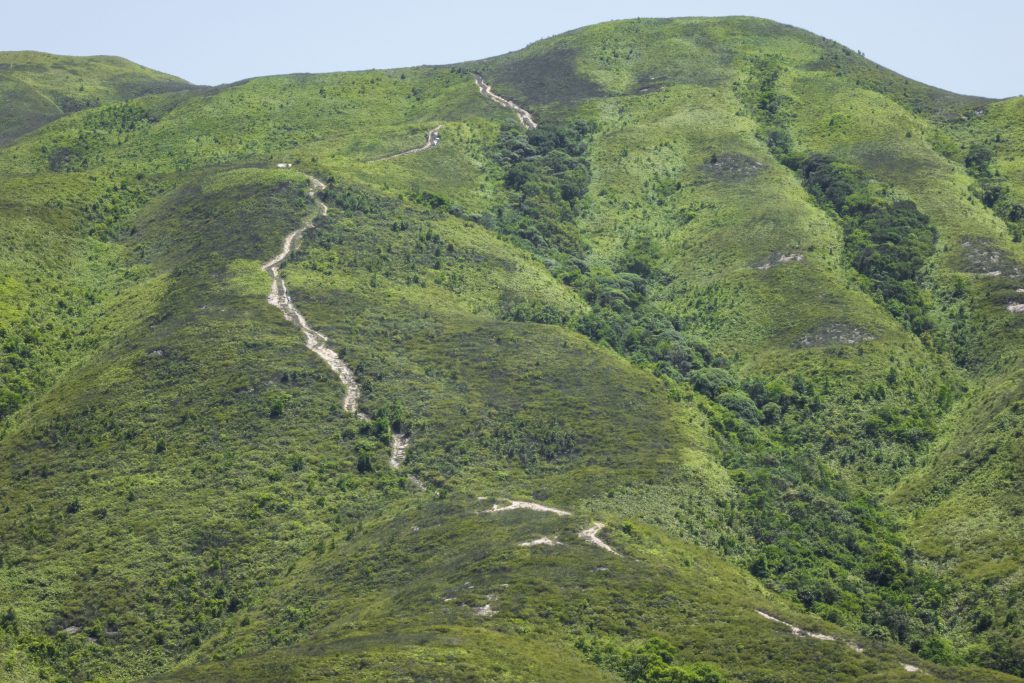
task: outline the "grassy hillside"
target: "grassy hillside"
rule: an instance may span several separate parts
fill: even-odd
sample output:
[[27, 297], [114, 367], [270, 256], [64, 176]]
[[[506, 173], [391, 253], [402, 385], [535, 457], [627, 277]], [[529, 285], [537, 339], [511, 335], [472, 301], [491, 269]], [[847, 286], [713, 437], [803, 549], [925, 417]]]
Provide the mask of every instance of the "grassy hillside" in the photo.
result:
[[112, 102], [129, 100], [147, 94], [184, 90], [193, 87], [182, 79], [142, 67], [119, 57], [69, 57], [29, 51], [0, 52], [0, 123], [0, 146], [63, 115]]
[[[0, 539], [0, 666], [10, 680], [606, 680], [651, 681], [1017, 680], [1024, 672], [1019, 614], [1022, 363], [1019, 348], [1024, 267], [1019, 102], [962, 97], [905, 79], [828, 40], [760, 19], [634, 20], [587, 27], [491, 60], [447, 67], [260, 78], [204, 91], [109, 60], [10, 56], [7, 103], [15, 131], [0, 150], [3, 299], [0, 304]], [[306, 175], [322, 179], [325, 208], [280, 271], [297, 308], [356, 374], [365, 420], [343, 409], [344, 386], [267, 299], [271, 280], [261, 269], [289, 233], [317, 214]], [[474, 74], [531, 112], [540, 125], [533, 131], [476, 89]], [[74, 113], [53, 99], [73, 82], [96, 100]], [[392, 433], [410, 438], [400, 468], [389, 465]], [[442, 124], [438, 146], [392, 158], [422, 145], [427, 131]], [[514, 499], [569, 514], [533, 509], [500, 510]]]

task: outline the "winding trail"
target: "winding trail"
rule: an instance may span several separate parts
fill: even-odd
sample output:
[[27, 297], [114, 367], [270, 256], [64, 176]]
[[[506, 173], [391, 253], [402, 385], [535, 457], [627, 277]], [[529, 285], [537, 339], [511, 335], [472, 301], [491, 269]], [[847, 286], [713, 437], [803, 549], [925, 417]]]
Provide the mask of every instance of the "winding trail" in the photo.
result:
[[835, 637], [829, 635], [807, 631], [759, 610], [754, 610], [757, 614], [766, 619], [783, 625], [790, 628], [792, 635], [800, 637], [806, 637], [819, 640], [830, 641], [836, 641]]
[[[354, 373], [335, 351], [327, 346], [328, 337], [311, 327], [296, 306], [288, 293], [286, 285], [280, 273], [280, 267], [296, 249], [298, 241], [304, 232], [314, 227], [313, 218], [303, 219], [300, 227], [286, 235], [281, 252], [261, 266], [272, 278], [271, 289], [267, 299], [270, 304], [282, 311], [284, 318], [300, 329], [305, 339], [305, 346], [319, 357], [339, 379], [345, 387], [343, 409], [361, 420], [369, 421], [372, 417], [359, 409], [358, 404], [361, 392]], [[392, 468], [398, 469], [404, 462], [409, 442], [409, 436], [393, 429], [391, 435], [390, 455], [389, 462]], [[310, 186], [308, 195], [316, 207], [318, 216], [326, 216], [329, 208], [317, 195], [327, 187], [320, 179], [309, 176]]]
[[504, 98], [494, 93], [490, 85], [487, 84], [479, 74], [474, 74], [476, 84], [482, 94], [503, 107], [511, 109], [516, 113], [522, 125], [529, 129], [536, 129], [538, 126], [530, 113], [512, 101]]
[[437, 146], [440, 142], [440, 131], [444, 124], [440, 124], [429, 131], [428, 131], [425, 144], [419, 147], [413, 149], [407, 150], [378, 159], [378, 161], [383, 161], [417, 153], [429, 150]]
[[[847, 640], [840, 640], [833, 636], [825, 634], [808, 631], [759, 610], [754, 610], [757, 614], [766, 619], [780, 624], [789, 628], [793, 636], [804, 638], [809, 638], [824, 641], [842, 642], [859, 654], [864, 654], [864, 647], [853, 641]], [[912, 667], [905, 670], [909, 671], [917, 671], [918, 669], [909, 665], [903, 664], [904, 667]]]

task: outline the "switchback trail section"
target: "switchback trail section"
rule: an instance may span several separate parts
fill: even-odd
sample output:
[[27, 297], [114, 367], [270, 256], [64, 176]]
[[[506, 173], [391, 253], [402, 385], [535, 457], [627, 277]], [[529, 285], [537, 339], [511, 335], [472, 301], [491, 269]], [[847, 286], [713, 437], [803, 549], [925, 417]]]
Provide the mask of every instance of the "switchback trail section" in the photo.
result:
[[[288, 293], [285, 283], [280, 273], [280, 267], [295, 250], [299, 239], [303, 233], [314, 227], [313, 218], [306, 218], [300, 226], [285, 237], [281, 252], [261, 267], [272, 277], [271, 289], [267, 299], [270, 304], [282, 311], [284, 318], [300, 329], [304, 336], [306, 347], [317, 355], [339, 379], [345, 387], [343, 410], [363, 420], [371, 420], [370, 416], [359, 409], [358, 404], [361, 392], [353, 372], [334, 350], [327, 347], [328, 337], [310, 326], [296, 306]], [[403, 464], [409, 440], [408, 436], [392, 428], [389, 464], [396, 469]], [[327, 187], [323, 182], [310, 176], [309, 180], [311, 185], [308, 194], [317, 208], [318, 216], [326, 216], [329, 208], [317, 195]]]
[[494, 93], [490, 85], [487, 84], [479, 74], [475, 74], [475, 81], [482, 94], [503, 107], [511, 109], [515, 112], [523, 126], [529, 129], [534, 129], [538, 127], [537, 124], [530, 113], [512, 101], [504, 98]]
[[429, 150], [437, 146], [440, 142], [440, 131], [444, 124], [440, 124], [429, 131], [428, 131], [425, 144], [416, 148], [407, 150], [378, 159], [378, 161], [383, 161], [417, 153]]

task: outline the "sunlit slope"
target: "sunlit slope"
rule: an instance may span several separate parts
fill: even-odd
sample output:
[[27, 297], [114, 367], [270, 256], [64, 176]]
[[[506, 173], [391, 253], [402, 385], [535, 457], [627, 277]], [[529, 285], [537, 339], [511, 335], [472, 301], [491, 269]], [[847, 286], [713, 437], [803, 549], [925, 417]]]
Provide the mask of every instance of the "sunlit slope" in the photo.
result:
[[[221, 679], [342, 680], [446, 679], [451, 680], [622, 680], [608, 674], [610, 668], [629, 681], [629, 670], [677, 676], [679, 680], [915, 680], [905, 665], [915, 663], [940, 680], [1014, 680], [982, 670], [958, 671], [924, 663], [887, 645], [865, 643], [835, 627], [794, 613], [757, 589], [756, 583], [703, 548], [679, 542], [650, 526], [635, 523], [605, 536], [619, 556], [583, 542], [577, 533], [605, 513], [600, 504], [566, 517], [530, 510], [490, 513], [494, 501], [457, 496], [434, 502], [421, 496], [403, 506], [384, 509], [374, 523], [353, 528], [326, 543], [321, 552], [298, 564], [261, 610], [203, 650], [197, 662], [159, 680]], [[803, 627], [824, 630], [815, 637], [795, 637], [788, 626], [766, 619], [758, 610], [784, 620], [802, 620]], [[557, 539], [557, 545], [521, 545], [540, 537]]]
[[116, 57], [68, 57], [37, 52], [0, 52], [0, 144], [4, 144], [65, 114], [112, 102], [128, 100], [146, 94], [182, 90], [194, 87], [182, 79], [155, 71]]
[[[581, 29], [492, 60], [445, 67], [259, 78], [211, 89], [127, 92], [53, 121], [0, 148], [2, 267], [0, 399], [3, 572], [0, 576], [0, 639], [6, 670], [14, 679], [349, 680], [1011, 680], [1020, 673], [1019, 588], [1020, 315], [1008, 309], [1022, 287], [1013, 206], [1020, 198], [1018, 102], [961, 97], [903, 79], [829, 40], [759, 19], [620, 21]], [[314, 210], [306, 174], [323, 179], [326, 209], [281, 270], [296, 306], [355, 372], [367, 421], [342, 409], [343, 386], [266, 299], [271, 281], [260, 267]], [[536, 116], [535, 132], [479, 92], [474, 73]], [[12, 101], [34, 111], [43, 81], [23, 81]], [[401, 466], [388, 464], [392, 432], [410, 437]], [[390, 159], [416, 147], [439, 125], [439, 145]], [[536, 507], [499, 511], [515, 499]]]
[[[794, 99], [794, 136], [804, 147], [851, 163], [917, 204], [937, 229], [937, 252], [925, 277], [933, 291], [936, 345], [968, 368], [975, 386], [951, 411], [923, 469], [908, 479], [895, 498], [915, 511], [912, 529], [919, 549], [939, 563], [954, 569], [972, 595], [995, 593], [996, 599], [962, 615], [964, 629], [991, 631], [991, 640], [1006, 652], [1021, 647], [1020, 631], [1013, 626], [1014, 604], [1021, 591], [1019, 547], [1023, 530], [1018, 516], [1021, 449], [1019, 409], [1024, 363], [1019, 344], [1024, 318], [1010, 309], [1024, 283], [1024, 256], [1011, 203], [1020, 193], [1013, 172], [1014, 142], [1021, 134], [1020, 122], [1003, 113], [1014, 109], [1013, 101], [996, 103], [988, 110], [969, 110], [962, 118], [938, 124], [915, 117], [890, 101], [847, 84], [811, 75], [794, 75], [788, 89]], [[993, 205], [980, 186], [989, 185], [988, 171], [964, 163], [974, 146], [1005, 137], [1008, 142], [999, 146], [1003, 156], [991, 165], [1006, 164], [1007, 207]], [[1007, 583], [996, 592], [981, 585], [1005, 579]]]

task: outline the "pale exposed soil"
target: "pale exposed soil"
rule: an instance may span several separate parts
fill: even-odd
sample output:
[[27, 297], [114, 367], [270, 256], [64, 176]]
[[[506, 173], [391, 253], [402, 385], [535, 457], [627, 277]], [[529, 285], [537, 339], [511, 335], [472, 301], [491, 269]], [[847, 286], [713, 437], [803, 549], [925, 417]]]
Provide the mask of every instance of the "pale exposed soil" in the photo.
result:
[[509, 501], [509, 505], [499, 506], [496, 502], [487, 513], [496, 513], [509, 511], [519, 509], [527, 509], [542, 512], [549, 512], [561, 516], [571, 516], [570, 512], [541, 505], [533, 502], [515, 501]]
[[579, 532], [579, 537], [588, 542], [606, 551], [619, 556], [621, 554], [615, 550], [601, 539], [598, 536], [599, 533], [606, 525], [600, 522], [596, 522], [589, 528]]
[[[785, 626], [789, 628], [792, 635], [799, 637], [809, 638], [817, 640], [838, 642], [837, 638], [833, 636], [825, 634], [808, 631], [777, 618], [759, 610], [754, 610], [758, 615], [766, 619]], [[865, 649], [854, 641], [840, 641], [858, 653], [863, 653]]]
[[489, 603], [479, 607], [474, 607], [473, 610], [478, 616], [487, 617], [491, 617], [498, 612], [492, 608]]
[[405, 457], [405, 452], [409, 443], [409, 439], [408, 435], [393, 431], [391, 441], [391, 453], [389, 461], [391, 467], [397, 469], [404, 463]]
[[543, 536], [539, 538], [517, 544], [522, 547], [531, 547], [541, 545], [555, 546], [556, 545], [562, 545], [562, 542], [557, 541], [557, 537], [551, 538]]
[[830, 641], [836, 641], [835, 637], [829, 635], [807, 631], [759, 610], [754, 610], [757, 614], [764, 618], [783, 625], [789, 628], [794, 636], [802, 637], [806, 637], [819, 640]]
[[741, 154], [716, 154], [704, 164], [704, 170], [718, 179], [726, 180], [745, 179], [756, 175], [764, 168], [764, 164], [754, 159]]
[[765, 263], [755, 266], [756, 269], [761, 270], [768, 270], [778, 265], [793, 261], [798, 262], [804, 260], [804, 255], [801, 253], [783, 254], [776, 252], [771, 255], [769, 259]]
[[[286, 285], [280, 273], [280, 267], [296, 249], [298, 241], [304, 232], [314, 227], [313, 219], [305, 219], [299, 228], [286, 235], [281, 252], [261, 267], [272, 276], [272, 283], [268, 302], [283, 312], [285, 319], [298, 327], [303, 334], [306, 347], [317, 355], [341, 381], [345, 388], [345, 395], [342, 406], [344, 410], [362, 420], [371, 420], [370, 416], [359, 409], [358, 404], [361, 392], [354, 373], [335, 351], [327, 346], [328, 338], [310, 326], [296, 306], [288, 293]], [[390, 464], [394, 469], [400, 467], [404, 462], [409, 442], [409, 436], [392, 429]], [[311, 187], [308, 194], [315, 204], [319, 216], [326, 216], [328, 211], [326, 204], [317, 195], [327, 187], [317, 178], [309, 177]], [[423, 488], [422, 483], [415, 479], [416, 488]]]
[[478, 73], [475, 77], [476, 83], [482, 94], [503, 107], [511, 109], [515, 112], [520, 121], [526, 128], [531, 129], [537, 128], [537, 124], [530, 113], [512, 101], [495, 94], [492, 89], [483, 79]]
[[[547, 512], [562, 516], [572, 516], [570, 512], [525, 501], [509, 501], [507, 505], [494, 504], [484, 513], [497, 513], [510, 511], [518, 509], [527, 509], [540, 512]], [[579, 532], [579, 538], [617, 556], [622, 555], [598, 537], [599, 532], [607, 525], [597, 521], [590, 527]], [[556, 540], [543, 536], [536, 540], [524, 542], [517, 545], [528, 547], [538, 545], [563, 545]]]
[[967, 272], [995, 277], [1001, 276], [1014, 277], [1024, 276], [1024, 271], [1011, 255], [983, 239], [964, 240], [961, 244], [965, 261], [965, 271]]

